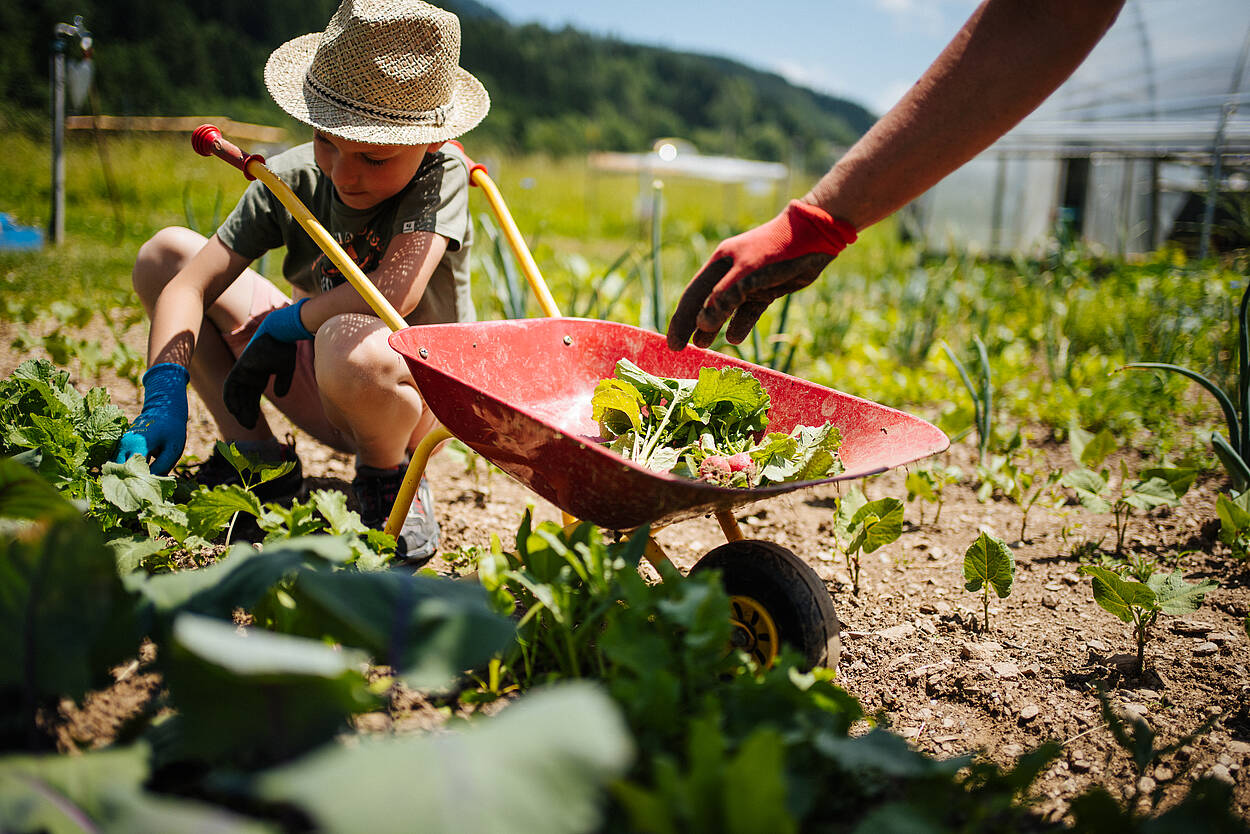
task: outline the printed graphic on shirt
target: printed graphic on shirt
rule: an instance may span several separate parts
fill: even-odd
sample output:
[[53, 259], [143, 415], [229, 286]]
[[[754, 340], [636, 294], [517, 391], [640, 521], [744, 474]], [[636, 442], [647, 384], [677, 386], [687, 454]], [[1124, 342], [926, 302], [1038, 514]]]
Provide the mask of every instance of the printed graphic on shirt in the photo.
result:
[[[342, 248], [347, 255], [364, 273], [369, 274], [378, 266], [384, 253], [384, 246], [380, 235], [371, 227], [366, 227], [356, 234], [347, 236], [342, 242]], [[346, 278], [325, 254], [321, 252], [312, 264], [312, 274], [322, 292], [326, 292], [345, 282]]]

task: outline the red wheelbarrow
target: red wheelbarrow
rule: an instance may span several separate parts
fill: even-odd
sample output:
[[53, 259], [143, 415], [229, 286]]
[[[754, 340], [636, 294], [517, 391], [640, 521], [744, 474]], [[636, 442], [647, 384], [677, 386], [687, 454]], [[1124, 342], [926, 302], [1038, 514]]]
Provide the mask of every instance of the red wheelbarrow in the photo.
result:
[[[812, 568], [792, 552], [772, 542], [744, 539], [733, 512], [791, 490], [872, 475], [946, 450], [950, 442], [943, 432], [918, 417], [709, 350], [692, 347], [673, 353], [659, 333], [612, 322], [562, 317], [494, 184], [480, 165], [471, 164], [471, 181], [483, 190], [547, 318], [430, 325], [410, 328], [259, 156], [245, 154], [206, 125], [192, 139], [198, 153], [217, 155], [269, 186], [393, 332], [389, 344], [404, 357], [425, 403], [440, 423], [418, 445], [386, 529], [396, 532], [432, 453], [445, 440], [454, 437], [562, 510], [567, 521], [585, 520], [611, 531], [629, 532], [648, 524], [651, 531], [692, 517], [715, 515], [729, 541], [701, 558], [692, 570], [718, 569], [731, 600], [734, 644], [767, 665], [786, 643], [799, 650], [809, 665], [836, 666], [840, 653], [839, 625], [829, 592]], [[797, 425], [822, 425], [831, 420], [843, 435], [839, 455], [845, 470], [835, 477], [748, 489], [727, 488], [647, 469], [613, 452], [596, 440], [600, 430], [592, 417], [591, 397], [598, 381], [611, 376], [622, 357], [657, 376], [694, 379], [702, 367], [738, 367], [755, 375], [770, 396], [769, 431], [789, 432]], [[645, 556], [654, 566], [669, 561], [652, 535]]]
[[[388, 341], [405, 359], [427, 405], [450, 434], [568, 514], [612, 531], [630, 531], [649, 523], [652, 529], [714, 513], [730, 541], [700, 559], [693, 570], [719, 569], [733, 605], [736, 644], [766, 664], [785, 642], [802, 651], [809, 664], [835, 665], [840, 652], [838, 622], [828, 590], [810, 566], [788, 550], [770, 542], [743, 539], [733, 511], [767, 498], [813, 485], [868, 476], [944, 451], [950, 443], [942, 431], [912, 415], [712, 351], [689, 347], [677, 353], [667, 348], [663, 334], [621, 324], [572, 317], [419, 326], [393, 332]], [[727, 488], [647, 469], [598, 443], [599, 428], [592, 418], [591, 398], [598, 381], [611, 376], [621, 357], [662, 377], [697, 378], [700, 368], [734, 366], [754, 374], [770, 396], [769, 431], [789, 432], [797, 425], [821, 425], [830, 420], [842, 431], [841, 459], [846, 471], [835, 477], [748, 489]], [[647, 557], [654, 562], [665, 558], [653, 540]]]

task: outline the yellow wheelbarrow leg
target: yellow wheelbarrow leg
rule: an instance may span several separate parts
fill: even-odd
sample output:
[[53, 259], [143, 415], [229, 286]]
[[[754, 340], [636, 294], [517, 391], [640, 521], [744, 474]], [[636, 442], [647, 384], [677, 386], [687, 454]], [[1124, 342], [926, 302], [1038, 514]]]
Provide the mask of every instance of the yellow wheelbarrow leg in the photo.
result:
[[384, 528], [384, 532], [392, 536], [397, 537], [410, 507], [416, 490], [428, 464], [428, 460], [439, 444], [454, 437], [441, 423], [435, 422], [434, 426], [422, 439], [412, 453], [409, 465]]
[[728, 542], [735, 542], [743, 540], [744, 536], [734, 514], [731, 511], [725, 510], [715, 512], [715, 516], [722, 529]]

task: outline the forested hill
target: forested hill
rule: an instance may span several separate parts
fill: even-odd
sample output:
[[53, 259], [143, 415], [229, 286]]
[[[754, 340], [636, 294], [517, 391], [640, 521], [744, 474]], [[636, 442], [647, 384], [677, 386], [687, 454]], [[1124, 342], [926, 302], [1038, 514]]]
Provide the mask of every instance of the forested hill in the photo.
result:
[[[536, 25], [514, 25], [488, 7], [471, 0], [443, 3], [462, 16], [462, 64], [481, 79], [492, 96], [492, 112], [473, 136], [478, 144], [492, 142], [527, 151], [544, 149], [559, 153], [593, 149], [640, 150], [662, 135], [686, 137], [706, 153], [734, 153], [762, 159], [789, 160], [796, 154], [819, 164], [832, 146], [849, 144], [869, 127], [873, 117], [859, 105], [792, 85], [779, 76], [725, 59], [621, 42], [567, 28], [555, 32]], [[241, 119], [281, 124], [285, 121], [264, 90], [261, 70], [271, 49], [293, 36], [323, 29], [338, 0], [30, 0], [23, 3], [0, 3], [0, 94], [7, 109], [47, 110], [49, 45], [52, 25], [80, 13], [94, 36], [97, 86], [101, 112], [118, 115], [222, 114]]]

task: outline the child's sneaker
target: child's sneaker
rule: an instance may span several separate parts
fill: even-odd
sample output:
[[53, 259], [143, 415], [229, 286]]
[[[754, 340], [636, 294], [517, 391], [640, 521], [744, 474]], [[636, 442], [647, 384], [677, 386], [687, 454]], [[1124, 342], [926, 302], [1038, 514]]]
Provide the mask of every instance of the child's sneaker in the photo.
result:
[[[396, 537], [396, 555], [407, 561], [421, 563], [427, 561], [436, 553], [440, 536], [440, 529], [433, 512], [431, 493], [427, 479], [422, 477], [407, 515]], [[357, 466], [357, 475], [351, 484], [360, 509], [361, 520], [368, 528], [380, 530], [384, 528], [407, 470], [407, 466], [403, 465], [394, 469], [380, 469], [364, 466]]]
[[[299, 494], [303, 484], [302, 464], [295, 452], [294, 445], [279, 444], [280, 456], [274, 463], [294, 462], [293, 468], [284, 475], [253, 487], [252, 491], [262, 503], [284, 503], [294, 498]], [[195, 467], [193, 476], [196, 482], [203, 486], [211, 488], [229, 484], [242, 485], [242, 479], [234, 467], [215, 446], [213, 451], [207, 459]]]

